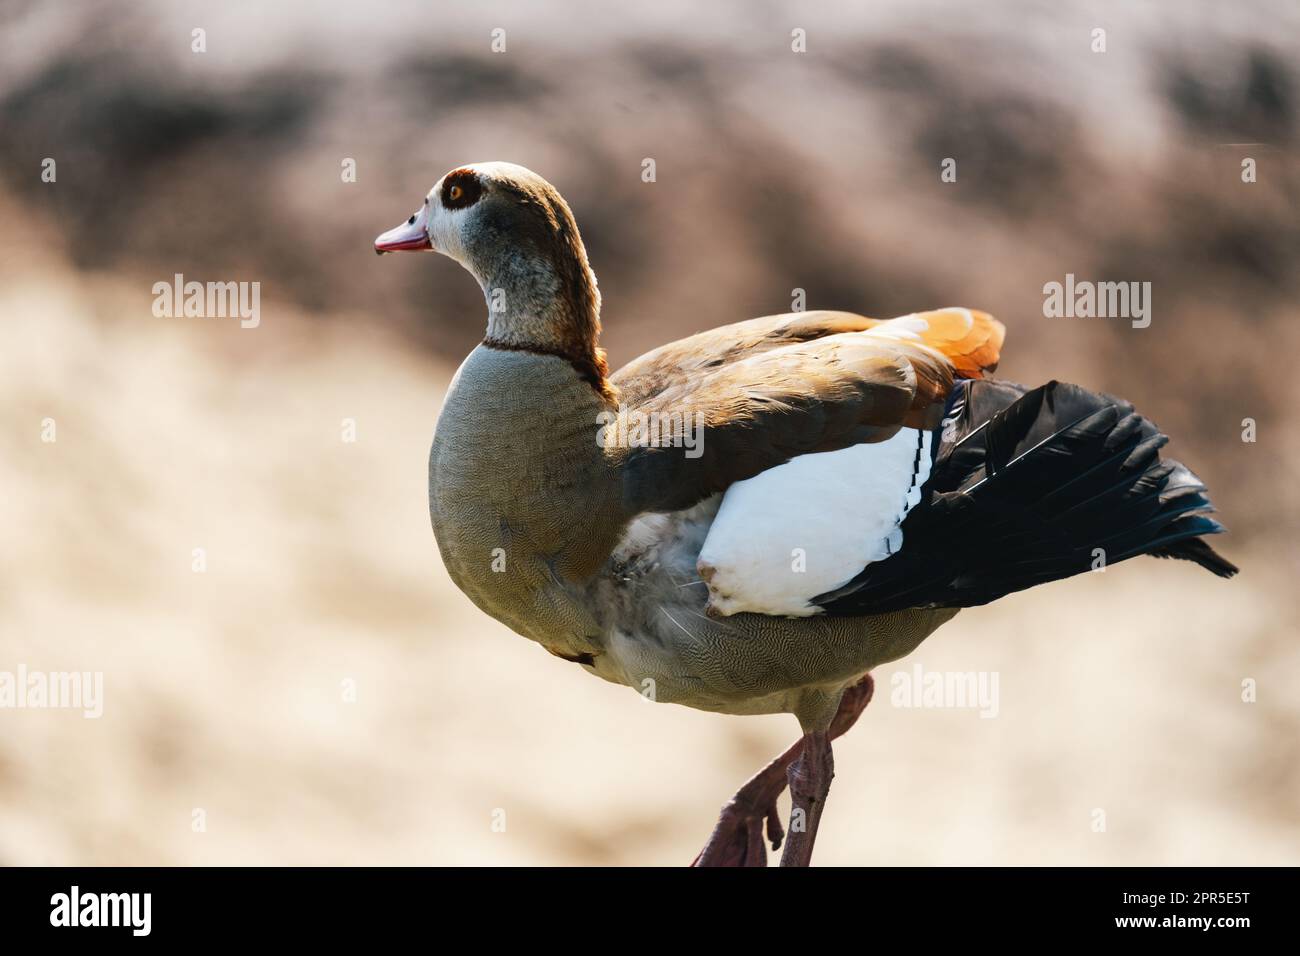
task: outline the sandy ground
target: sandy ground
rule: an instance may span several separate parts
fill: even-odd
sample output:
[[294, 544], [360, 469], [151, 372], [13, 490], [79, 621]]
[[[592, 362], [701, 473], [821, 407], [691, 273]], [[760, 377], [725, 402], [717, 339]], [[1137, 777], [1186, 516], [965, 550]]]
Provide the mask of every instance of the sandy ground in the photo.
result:
[[[8, 339], [0, 357], [5, 467], [0, 482], [0, 668], [103, 671], [106, 694], [102, 719], [59, 710], [0, 710], [0, 864], [685, 864], [695, 854], [729, 792], [797, 733], [793, 718], [725, 718], [656, 704], [562, 664], [479, 613], [446, 579], [427, 523], [424, 458], [449, 369], [416, 355], [372, 324], [343, 320], [309, 330], [294, 313], [265, 302], [262, 328], [244, 332], [224, 320], [153, 319], [141, 288], [66, 272], [56, 257], [13, 259], [0, 292]], [[963, 613], [906, 661], [878, 672], [878, 698], [837, 749], [837, 776], [816, 857], [820, 864], [1300, 864], [1300, 703], [1293, 586], [1263, 543], [1244, 550], [1229, 537], [1222, 548], [1245, 572], [1227, 583], [1189, 566], [1144, 559]], [[999, 715], [985, 720], [973, 709], [910, 709], [891, 704], [891, 675], [920, 663], [926, 670], [996, 672]], [[42, 419], [57, 422], [57, 441], [41, 442]], [[207, 572], [192, 571], [193, 548], [206, 549]], [[1256, 681], [1258, 701], [1242, 702], [1242, 680]], [[356, 419], [357, 441], [341, 440], [345, 418]]]

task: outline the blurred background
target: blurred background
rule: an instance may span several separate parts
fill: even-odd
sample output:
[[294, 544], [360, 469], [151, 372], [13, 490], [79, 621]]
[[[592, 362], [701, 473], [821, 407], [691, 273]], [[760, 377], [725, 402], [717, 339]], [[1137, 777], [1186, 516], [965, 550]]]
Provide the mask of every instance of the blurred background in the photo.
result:
[[[485, 306], [474, 280], [441, 256], [375, 257], [372, 237], [407, 217], [441, 173], [470, 160], [513, 160], [546, 175], [571, 202], [600, 280], [611, 365], [704, 327], [790, 309], [793, 288], [806, 289], [807, 305], [886, 316], [955, 303], [992, 311], [1009, 327], [1001, 375], [1034, 385], [1055, 377], [1123, 395], [1174, 437], [1169, 451], [1206, 479], [1231, 533], [1214, 543], [1243, 573], [1227, 582], [1184, 564], [1141, 559], [964, 612], [906, 661], [877, 671], [878, 697], [836, 752], [836, 780], [816, 853], [819, 864], [1300, 864], [1300, 660], [1295, 593], [1300, 319], [1300, 13], [1294, 3], [955, 3], [585, 3], [47, 3], [0, 1], [0, 529], [0, 669], [103, 671], [105, 713], [0, 709], [0, 864], [688, 864], [735, 787], [798, 734], [793, 718], [725, 717], [654, 704], [560, 663], [478, 612], [445, 578], [428, 524], [424, 460], [449, 373], [482, 336]], [[998, 672], [1001, 712], [891, 707], [890, 676], [919, 662], [926, 670]], [[1043, 284], [1078, 279], [1152, 282], [1152, 323], [1043, 317]], [[261, 282], [261, 321], [154, 317], [152, 283], [186, 280]], [[938, 176], [946, 157], [958, 160], [955, 184]], [[806, 53], [792, 52], [791, 30], [806, 30]]]

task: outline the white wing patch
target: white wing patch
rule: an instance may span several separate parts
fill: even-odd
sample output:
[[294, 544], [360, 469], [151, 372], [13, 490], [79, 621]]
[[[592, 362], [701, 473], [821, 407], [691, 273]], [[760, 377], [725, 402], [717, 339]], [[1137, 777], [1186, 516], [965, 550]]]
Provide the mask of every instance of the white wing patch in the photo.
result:
[[825, 453], [803, 455], [728, 488], [699, 555], [698, 569], [710, 589], [710, 613], [724, 616], [742, 612], [787, 616], [808, 616], [821, 612], [809, 599], [847, 583], [870, 563], [887, 558], [902, 547], [901, 521], [918, 502], [931, 465], [931, 432], [905, 428], [888, 440]]

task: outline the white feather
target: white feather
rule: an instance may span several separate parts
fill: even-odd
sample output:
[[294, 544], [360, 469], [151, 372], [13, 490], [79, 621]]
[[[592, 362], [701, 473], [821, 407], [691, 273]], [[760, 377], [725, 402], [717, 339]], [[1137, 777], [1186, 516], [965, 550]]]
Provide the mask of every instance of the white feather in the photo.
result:
[[873, 561], [883, 560], [902, 547], [901, 521], [918, 502], [930, 469], [931, 432], [905, 428], [886, 441], [799, 457], [732, 486], [726, 492], [699, 556], [699, 571], [709, 584], [711, 611], [724, 615], [746, 612], [805, 617], [820, 612], [809, 599], [847, 583]]

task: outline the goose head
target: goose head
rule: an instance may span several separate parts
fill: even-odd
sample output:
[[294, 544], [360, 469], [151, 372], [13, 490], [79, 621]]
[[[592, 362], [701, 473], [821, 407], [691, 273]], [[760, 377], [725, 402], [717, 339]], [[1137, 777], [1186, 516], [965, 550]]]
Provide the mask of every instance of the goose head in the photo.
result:
[[433, 251], [449, 256], [470, 272], [481, 285], [488, 307], [487, 345], [560, 355], [572, 361], [595, 364], [603, 374], [603, 359], [595, 345], [599, 330], [599, 292], [574, 218], [565, 200], [549, 182], [522, 166], [499, 161], [460, 166], [443, 176], [428, 193], [421, 207], [404, 223], [376, 237], [375, 252]]

